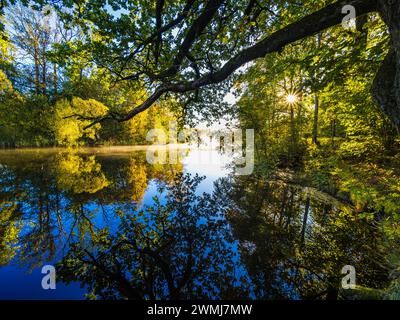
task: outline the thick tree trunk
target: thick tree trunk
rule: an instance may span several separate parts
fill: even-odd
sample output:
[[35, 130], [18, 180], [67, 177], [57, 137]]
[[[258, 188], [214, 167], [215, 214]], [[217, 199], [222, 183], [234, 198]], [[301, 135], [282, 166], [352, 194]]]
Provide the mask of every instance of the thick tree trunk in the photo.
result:
[[400, 133], [400, 6], [397, 0], [379, 0], [378, 10], [382, 18], [388, 26], [391, 37], [391, 48], [375, 78], [372, 91], [375, 99], [377, 103], [385, 114], [389, 117], [396, 128]]

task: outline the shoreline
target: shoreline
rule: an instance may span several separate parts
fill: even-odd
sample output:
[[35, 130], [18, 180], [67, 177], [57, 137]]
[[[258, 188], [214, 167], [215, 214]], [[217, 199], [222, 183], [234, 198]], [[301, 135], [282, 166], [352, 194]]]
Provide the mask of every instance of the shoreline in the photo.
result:
[[120, 146], [107, 146], [85, 147], [87, 146], [79, 147], [28, 147], [20, 148], [0, 149], [0, 153], [54, 153], [61, 152], [84, 153], [94, 153], [98, 154], [115, 153], [127, 153], [137, 151], [155, 150], [163, 148], [170, 149], [179, 149], [183, 150], [187, 149], [202, 150], [214, 150], [215, 148], [204, 146], [199, 147], [187, 144], [171, 144], [159, 145], [153, 144], [155, 145], [142, 145]]

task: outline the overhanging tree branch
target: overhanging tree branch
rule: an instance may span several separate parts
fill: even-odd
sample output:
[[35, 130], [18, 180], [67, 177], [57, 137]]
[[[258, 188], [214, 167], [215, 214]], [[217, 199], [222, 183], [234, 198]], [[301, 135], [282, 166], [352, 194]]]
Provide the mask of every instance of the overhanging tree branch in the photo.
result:
[[[361, 16], [368, 13], [377, 11], [378, 5], [378, 0], [341, 0], [301, 19], [275, 32], [254, 45], [243, 50], [233, 57], [220, 69], [212, 73], [208, 73], [197, 79], [192, 81], [169, 84], [162, 84], [140, 105], [125, 115], [114, 116], [110, 115], [101, 118], [91, 119], [94, 121], [87, 128], [95, 124], [108, 119], [113, 119], [121, 122], [130, 120], [135, 116], [149, 108], [166, 92], [182, 93], [195, 90], [205, 86], [218, 83], [225, 80], [239, 68], [247, 63], [263, 57], [268, 54], [275, 52], [279, 52], [287, 45], [293, 43], [306, 37], [311, 36], [328, 28], [340, 24], [345, 16], [342, 12], [342, 8], [346, 5], [351, 5], [355, 7], [357, 16]], [[163, 76], [176, 73], [182, 59], [180, 55], [187, 52], [193, 42], [193, 37], [188, 37], [187, 43], [182, 46], [174, 64]], [[206, 21], [210, 22], [212, 17], [208, 16], [202, 22], [201, 26], [204, 30]], [[216, 5], [222, 1], [214, 1], [209, 1]]]
[[182, 12], [173, 20], [167, 24], [163, 26], [158, 29], [150, 36], [139, 45], [126, 59], [128, 61], [133, 58], [134, 55], [141, 51], [145, 47], [149, 44], [156, 40], [158, 38], [162, 36], [162, 34], [180, 24], [188, 16], [191, 9], [195, 1], [196, 0], [188, 0]]
[[179, 68], [185, 58], [188, 54], [191, 48], [195, 42], [207, 26], [212, 20], [220, 7], [225, 0], [209, 0], [206, 5], [202, 13], [194, 22], [189, 29], [185, 37], [173, 62], [172, 66], [163, 72], [159, 74], [154, 76], [154, 80], [158, 79], [162, 79], [173, 76], [179, 71]]

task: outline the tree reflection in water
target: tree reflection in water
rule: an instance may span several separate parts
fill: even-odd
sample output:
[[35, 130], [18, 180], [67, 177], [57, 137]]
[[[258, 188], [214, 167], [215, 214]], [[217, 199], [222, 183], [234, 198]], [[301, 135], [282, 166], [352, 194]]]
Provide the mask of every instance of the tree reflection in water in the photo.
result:
[[218, 207], [214, 200], [207, 193], [201, 196], [195, 195], [196, 188], [202, 179], [198, 176], [178, 175], [171, 185], [167, 185], [164, 204], [157, 198], [154, 205], [137, 212], [120, 212], [122, 221], [116, 234], [111, 234], [106, 228], [101, 230], [87, 243], [74, 243], [69, 253], [59, 265], [59, 272], [63, 280], [68, 281], [78, 280], [88, 285], [94, 295], [102, 298], [167, 299], [194, 298], [238, 298], [248, 296], [248, 281], [237, 266], [238, 258], [234, 249], [235, 245], [228, 224], [218, 211]]
[[372, 288], [383, 288], [387, 283], [387, 268], [382, 265], [384, 255], [381, 234], [373, 221], [359, 219], [352, 209], [342, 204], [339, 208], [333, 204], [340, 205], [336, 200], [315, 190], [273, 181], [268, 181], [253, 176], [237, 178], [233, 181], [221, 180], [216, 187], [216, 192], [224, 205], [227, 217], [234, 231], [234, 236], [241, 242], [241, 257], [246, 266], [254, 286], [256, 297], [263, 299], [286, 299], [290, 298], [307, 299], [335, 299], [348, 297], [348, 291], [340, 290], [342, 277], [341, 270], [346, 265], [353, 265], [357, 272], [357, 285]]
[[[253, 297], [261, 299], [337, 299], [346, 297], [339, 286], [342, 278], [341, 270], [344, 265], [354, 265], [357, 271], [357, 281], [363, 286], [379, 288], [387, 284], [387, 270], [380, 265], [383, 253], [379, 246], [380, 234], [372, 222], [360, 220], [356, 221], [352, 211], [345, 207], [340, 210], [325, 202], [321, 202], [321, 195], [303, 194], [296, 187], [267, 182], [251, 177], [235, 180], [223, 179], [218, 182], [213, 196], [205, 195], [197, 196], [195, 190], [200, 178], [185, 176], [176, 180], [167, 189], [166, 203], [162, 204], [157, 200], [155, 205], [137, 213], [121, 213], [124, 217], [117, 234], [112, 235], [104, 229], [95, 237], [90, 245], [76, 244], [59, 266], [64, 280], [71, 281], [76, 279], [90, 286], [94, 296], [105, 298], [160, 298], [164, 299], [195, 298], [236, 298]], [[238, 251], [235, 238], [240, 244]]]
[[[216, 181], [213, 194], [201, 194], [197, 191], [202, 177], [182, 173], [184, 166], [149, 166], [143, 153], [135, 153], [128, 156], [111, 156], [61, 153], [43, 156], [33, 155], [7, 158], [3, 154], [0, 160], [0, 265], [17, 263], [27, 270], [49, 263], [57, 263], [58, 279], [67, 282], [80, 282], [88, 291], [88, 298], [121, 299], [194, 299], [198, 298], [223, 299], [255, 298], [260, 299], [337, 299], [350, 297], [349, 292], [340, 289], [342, 266], [353, 265], [357, 272], [357, 284], [361, 287], [384, 289], [388, 283], [388, 272], [385, 260], [386, 253], [382, 233], [375, 220], [362, 219], [351, 207], [315, 190], [264, 179], [256, 176], [224, 178]], [[141, 203], [151, 181], [159, 186], [152, 203]]]

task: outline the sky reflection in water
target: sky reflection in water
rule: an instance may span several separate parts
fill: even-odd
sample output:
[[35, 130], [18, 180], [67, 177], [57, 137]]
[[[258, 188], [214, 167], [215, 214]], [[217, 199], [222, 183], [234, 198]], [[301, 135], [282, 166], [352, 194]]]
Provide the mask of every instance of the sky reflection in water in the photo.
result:
[[[170, 213], [170, 222], [179, 224], [179, 219], [186, 222], [187, 226], [171, 226], [175, 239], [171, 251], [160, 251], [161, 256], [171, 264], [171, 274], [176, 284], [185, 277], [182, 286], [176, 285], [176, 290], [168, 287], [168, 278], [158, 268], [144, 267], [145, 273], [155, 273], [152, 277], [154, 284], [143, 284], [152, 293], [143, 293], [142, 298], [170, 298], [174, 295], [179, 298], [233, 298], [287, 299], [339, 297], [340, 268], [347, 264], [363, 266], [358, 278], [363, 285], [375, 287], [386, 283], [387, 275], [375, 262], [380, 250], [369, 246], [381, 237], [367, 221], [352, 222], [352, 210], [337, 207], [333, 200], [321, 200], [321, 195], [306, 193], [300, 188], [271, 181], [260, 180], [257, 176], [239, 177], [229, 175], [228, 163], [232, 160], [213, 151], [191, 151], [180, 164], [151, 166], [147, 163], [144, 151], [104, 152], [95, 149], [76, 154], [64, 151], [0, 151], [0, 188], [2, 214], [14, 206], [13, 213], [7, 223], [8, 228], [22, 226], [8, 251], [3, 249], [5, 257], [0, 272], [0, 299], [82, 299], [88, 289], [80, 287], [78, 278], [67, 286], [58, 280], [56, 290], [41, 289], [41, 266], [59, 262], [70, 251], [69, 243], [81, 242], [84, 248], [103, 227], [109, 227], [111, 237], [122, 231], [129, 235], [129, 228], [121, 226], [121, 213], [128, 218], [145, 208], [144, 218], [132, 223], [133, 228], [149, 219], [148, 228], [152, 229], [155, 221], [146, 216], [146, 208], [157, 206], [153, 196], [158, 196], [162, 205], [189, 205], [189, 214], [197, 220], [195, 229], [190, 229], [190, 218], [185, 215], [174, 221], [174, 213]], [[205, 177], [192, 193], [200, 197], [205, 191], [211, 198], [199, 200], [203, 208], [191, 209], [197, 203], [178, 194], [171, 200], [166, 199], [167, 189], [183, 173]], [[141, 274], [126, 265], [132, 262], [122, 261], [124, 275], [133, 283], [142, 283]], [[132, 255], [134, 261], [147, 264], [149, 260], [134, 254], [130, 248], [115, 252], [119, 258]], [[108, 298], [124, 298], [124, 289], [111, 285], [104, 294]], [[211, 152], [218, 163], [199, 163], [199, 159], [209, 157]], [[190, 273], [186, 275], [182, 268], [189, 260], [189, 256], [193, 256]], [[99, 278], [79, 280], [93, 284], [104, 281], [100, 274]], [[193, 233], [193, 239], [186, 243], [187, 233]], [[203, 233], [196, 234], [196, 229], [201, 230], [201, 224], [205, 224]], [[180, 187], [188, 187], [193, 181], [189, 180]], [[106, 260], [107, 266], [112, 267], [113, 261]], [[62, 268], [68, 277], [69, 268]], [[187, 243], [194, 247], [188, 252]]]

